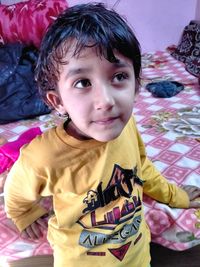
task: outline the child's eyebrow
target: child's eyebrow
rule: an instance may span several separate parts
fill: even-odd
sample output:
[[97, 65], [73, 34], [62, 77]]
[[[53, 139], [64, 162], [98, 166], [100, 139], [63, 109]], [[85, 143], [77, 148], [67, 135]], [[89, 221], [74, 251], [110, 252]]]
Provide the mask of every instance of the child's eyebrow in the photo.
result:
[[114, 62], [113, 65], [115, 68], [128, 68], [126, 67], [130, 68], [131, 67], [132, 69], [133, 65], [132, 64], [127, 62], [121, 61], [117, 62]]
[[75, 75], [80, 74], [84, 74], [89, 72], [90, 71], [92, 70], [89, 68], [73, 68], [75, 69], [70, 69], [67, 73], [65, 77], [65, 79], [67, 79]]
[[[92, 68], [88, 67], [88, 68], [86, 67], [82, 67], [84, 68], [73, 68], [68, 71], [65, 77], [65, 79], [67, 79], [76, 75], [81, 74], [86, 74], [90, 73]], [[131, 68], [133, 67], [131, 63], [123, 62], [124, 61], [120, 61], [118, 62], [110, 63], [112, 64], [111, 67], [112, 69], [125, 68]]]

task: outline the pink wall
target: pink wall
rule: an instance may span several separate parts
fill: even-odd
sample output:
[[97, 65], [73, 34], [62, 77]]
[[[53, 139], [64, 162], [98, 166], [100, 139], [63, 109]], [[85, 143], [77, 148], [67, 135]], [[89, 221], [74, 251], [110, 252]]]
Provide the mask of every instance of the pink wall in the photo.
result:
[[196, 15], [195, 13], [196, 17], [196, 20], [200, 20], [200, 0], [197, 0], [196, 7]]
[[[133, 29], [141, 44], [142, 50], [144, 52], [148, 52], [158, 50], [163, 50], [169, 45], [178, 43], [180, 37], [184, 27], [188, 24], [190, 20], [195, 19], [200, 19], [200, 0], [117, 0], [104, 0], [95, 2], [103, 2], [109, 5], [107, 6], [113, 6], [116, 2], [116, 10], [127, 19], [129, 23]], [[76, 4], [80, 3], [91, 2], [86, 0], [67, 0], [70, 6]]]

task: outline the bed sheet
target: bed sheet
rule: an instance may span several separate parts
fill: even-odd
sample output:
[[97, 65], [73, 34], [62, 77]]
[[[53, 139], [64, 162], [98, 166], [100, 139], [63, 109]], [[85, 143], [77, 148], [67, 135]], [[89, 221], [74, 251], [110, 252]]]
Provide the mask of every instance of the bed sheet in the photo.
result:
[[[183, 64], [174, 59], [167, 51], [159, 52], [143, 55], [142, 66], [143, 66], [141, 90], [138, 96], [133, 110], [138, 126], [138, 128], [146, 145], [147, 153], [149, 157], [168, 180], [179, 185], [186, 184], [200, 185], [200, 89], [197, 83], [197, 79], [186, 71]], [[144, 203], [145, 215], [152, 234], [152, 241], [161, 244], [166, 247], [176, 250], [185, 250], [200, 243], [200, 209], [172, 209], [165, 205], [152, 200], [144, 195]], [[19, 235], [14, 226], [6, 217], [4, 210], [3, 197], [3, 192], [0, 195], [0, 262], [4, 267], [3, 263], [9, 261], [36, 255], [52, 254], [52, 251], [46, 239], [38, 241], [32, 242], [22, 239]], [[17, 122], [4, 125], [0, 125], [0, 137], [9, 141], [13, 141], [23, 132], [33, 127], [39, 127], [43, 131], [57, 124], [61, 119], [53, 112], [50, 114], [41, 116], [34, 119]], [[145, 89], [145, 85], [150, 82], [160, 80], [173, 80], [178, 81], [184, 84], [185, 89], [177, 95], [171, 98], [155, 98]], [[43, 205], [49, 206], [48, 200], [43, 200]]]
[[[200, 89], [197, 78], [191, 75], [186, 71], [183, 63], [176, 60], [167, 52], [157, 52], [153, 54], [146, 54], [143, 58], [143, 85], [135, 105], [134, 112], [141, 135], [146, 146], [147, 154], [164, 176], [171, 182], [180, 185], [185, 184], [200, 185]], [[145, 215], [152, 234], [152, 241], [161, 244], [166, 247], [176, 250], [185, 250], [200, 243], [200, 209], [172, 209], [165, 205], [152, 200], [146, 196], [144, 197], [145, 207]], [[160, 80], [172, 80], [180, 82], [185, 85], [185, 89], [175, 96], [170, 98], [155, 98], [145, 89], [145, 85], [150, 82]]]

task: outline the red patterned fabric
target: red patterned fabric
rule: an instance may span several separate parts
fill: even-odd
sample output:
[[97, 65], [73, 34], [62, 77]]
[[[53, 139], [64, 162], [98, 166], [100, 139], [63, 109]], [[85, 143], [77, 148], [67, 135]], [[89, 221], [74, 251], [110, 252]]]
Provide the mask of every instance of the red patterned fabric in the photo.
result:
[[43, 36], [48, 26], [58, 15], [62, 11], [68, 7], [67, 0], [31, 0], [27, 2], [23, 2], [12, 5], [0, 5], [0, 43], [3, 44], [16, 42], [20, 42], [29, 45], [33, 44], [37, 47], [39, 47]]

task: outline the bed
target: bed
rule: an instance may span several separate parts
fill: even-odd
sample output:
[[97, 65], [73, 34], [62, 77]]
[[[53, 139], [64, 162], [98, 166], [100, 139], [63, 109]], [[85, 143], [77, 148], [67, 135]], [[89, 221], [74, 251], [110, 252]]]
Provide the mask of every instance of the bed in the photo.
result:
[[[134, 111], [140, 132], [146, 145], [147, 153], [150, 158], [165, 177], [171, 182], [180, 185], [185, 184], [200, 185], [200, 102], [200, 88], [198, 84], [198, 79], [187, 72], [183, 63], [178, 61], [171, 56], [169, 52], [157, 52], [151, 55], [146, 55], [147, 61], [143, 68], [143, 78], [144, 84], [135, 105]], [[182, 209], [172, 209], [165, 205], [156, 202], [146, 197], [144, 197], [146, 218], [151, 230], [152, 237], [152, 241], [175, 250], [185, 250], [200, 243], [200, 210], [196, 209], [180, 210]], [[175, 96], [168, 98], [155, 98], [144, 88], [146, 83], [154, 79], [158, 80], [163, 79], [179, 81], [184, 85], [185, 89]]]
[[[133, 113], [136, 119], [139, 130], [146, 146], [147, 154], [164, 176], [171, 182], [180, 185], [185, 184], [200, 185], [200, 87], [197, 77], [186, 71], [185, 64], [172, 57], [169, 50], [143, 54], [142, 59], [142, 73], [141, 88], [134, 104]], [[174, 250], [185, 250], [200, 244], [200, 209], [190, 209], [186, 210], [178, 209], [172, 209], [166, 205], [157, 202], [144, 195], [144, 207], [146, 219], [151, 231], [152, 241]], [[6, 178], [8, 171], [4, 171], [0, 176], [0, 264], [5, 267], [7, 262], [38, 255], [47, 255], [53, 253], [45, 237], [37, 241], [29, 241], [21, 238], [15, 227], [9, 219], [7, 219], [4, 209], [4, 201], [3, 184]], [[51, 113], [10, 123], [0, 125], [0, 146], [14, 142], [24, 133], [31, 129], [39, 129], [43, 132], [59, 123], [61, 120], [53, 110]], [[175, 96], [168, 98], [155, 98], [150, 92], [146, 90], [146, 85], [151, 82], [166, 81], [180, 81], [184, 86], [184, 90], [179, 93]], [[51, 199], [43, 199], [42, 203], [46, 208], [50, 207]]]
[[[143, 55], [143, 64], [142, 85], [133, 110], [138, 126], [140, 132], [146, 145], [148, 155], [157, 167], [170, 182], [175, 183], [179, 185], [186, 184], [200, 185], [200, 122], [199, 118], [200, 112], [200, 90], [197, 78], [187, 72], [183, 63], [176, 60], [166, 51], [158, 51], [155, 53]], [[145, 215], [152, 234], [152, 241], [174, 250], [185, 250], [200, 243], [200, 209], [190, 209], [186, 210], [178, 209], [172, 209], [165, 205], [152, 200], [144, 195], [145, 209]], [[32, 242], [22, 239], [11, 222], [7, 219], [4, 210], [3, 193], [2, 191], [0, 198], [0, 263], [37, 255], [51, 254], [52, 251], [45, 237], [37, 242]], [[22, 120], [4, 125], [0, 125], [0, 134], [1, 138], [5, 138], [8, 142], [12, 142], [29, 129], [37, 127], [44, 131], [60, 122], [60, 119], [54, 111], [49, 114], [40, 116], [27, 120]], [[145, 85], [151, 81], [166, 80], [180, 81], [185, 86], [184, 90], [175, 96], [170, 98], [156, 98], [149, 92], [145, 89]], [[48, 200], [43, 200], [44, 204], [48, 206]]]

